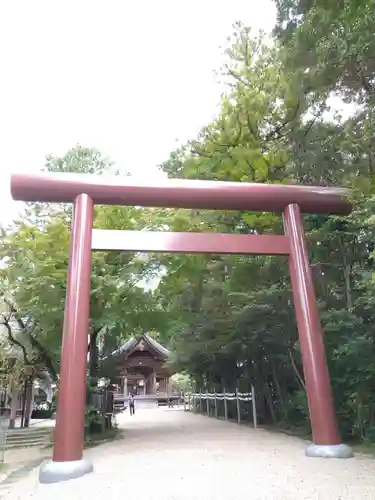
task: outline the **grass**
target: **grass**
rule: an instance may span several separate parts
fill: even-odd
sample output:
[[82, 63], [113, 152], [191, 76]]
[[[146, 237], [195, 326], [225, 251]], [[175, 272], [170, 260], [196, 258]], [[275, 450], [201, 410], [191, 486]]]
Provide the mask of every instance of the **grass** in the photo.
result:
[[103, 432], [99, 433], [94, 433], [86, 436], [85, 441], [85, 448], [91, 448], [103, 444], [120, 439], [122, 439], [122, 432], [117, 428], [111, 428], [113, 429], [108, 429]]
[[[115, 427], [111, 429], [107, 429], [103, 432], [98, 433], [94, 433], [85, 436], [84, 444], [84, 448], [90, 448], [113, 441], [120, 439], [122, 439], [122, 433], [120, 429]], [[53, 448], [53, 442], [46, 444], [45, 448]]]
[[43, 462], [43, 458], [39, 457], [39, 458], [26, 462], [19, 466], [15, 469], [11, 470], [11, 467], [8, 466], [3, 472], [6, 476], [0, 484], [4, 485], [16, 482], [24, 477], [34, 469], [39, 466]]
[[305, 429], [307, 428], [300, 427], [286, 428], [281, 426], [275, 425], [260, 425], [259, 428], [262, 428], [270, 432], [286, 434], [287, 435], [296, 437], [304, 440], [311, 441], [312, 439], [312, 435]]
[[4, 462], [0, 462], [0, 474], [2, 474], [6, 473], [9, 468], [8, 464], [7, 464]]
[[[281, 427], [275, 426], [259, 426], [262, 428], [270, 432], [274, 432], [281, 433], [299, 438], [308, 441], [312, 441], [312, 436], [305, 430], [307, 429], [299, 428], [286, 429]], [[375, 443], [369, 442], [362, 442], [346, 440], [345, 443], [351, 446], [355, 454], [360, 454], [375, 457]]]
[[[17, 481], [26, 475], [32, 470], [39, 466], [44, 459], [44, 457], [40, 457], [26, 462], [19, 465], [17, 469], [12, 470], [12, 468], [9, 464], [0, 462], [0, 476], [5, 475], [4, 479], [0, 483], [3, 485], [13, 483]], [[84, 448], [92, 448], [96, 446], [120, 439], [122, 438], [122, 431], [116, 427], [113, 428], [105, 430], [104, 432], [92, 434], [85, 438]], [[47, 449], [50, 448], [54, 445], [50, 443], [44, 447]]]
[[375, 443], [370, 443], [364, 442], [366, 443], [351, 444], [352, 447], [355, 453], [358, 453], [375, 457]]

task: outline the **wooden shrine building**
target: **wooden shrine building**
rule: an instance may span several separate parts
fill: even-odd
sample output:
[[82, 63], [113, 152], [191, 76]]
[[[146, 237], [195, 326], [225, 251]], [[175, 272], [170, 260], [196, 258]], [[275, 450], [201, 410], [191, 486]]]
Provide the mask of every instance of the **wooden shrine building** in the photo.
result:
[[117, 387], [117, 400], [121, 395], [124, 399], [131, 393], [138, 398], [154, 399], [163, 398], [167, 398], [172, 395], [171, 371], [166, 364], [170, 356], [170, 352], [164, 347], [152, 338], [149, 334], [145, 333], [139, 337], [135, 337], [131, 338], [110, 355], [109, 358], [116, 366], [116, 376], [112, 381]]

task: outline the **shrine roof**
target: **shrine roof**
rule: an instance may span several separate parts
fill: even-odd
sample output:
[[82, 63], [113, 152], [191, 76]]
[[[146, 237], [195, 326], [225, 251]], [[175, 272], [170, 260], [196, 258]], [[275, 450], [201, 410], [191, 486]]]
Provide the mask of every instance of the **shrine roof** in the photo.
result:
[[138, 337], [132, 337], [123, 344], [117, 349], [111, 353], [110, 357], [117, 357], [123, 355], [127, 356], [131, 354], [142, 340], [148, 347], [158, 355], [164, 359], [168, 358], [171, 352], [155, 340], [147, 333], [146, 333]]

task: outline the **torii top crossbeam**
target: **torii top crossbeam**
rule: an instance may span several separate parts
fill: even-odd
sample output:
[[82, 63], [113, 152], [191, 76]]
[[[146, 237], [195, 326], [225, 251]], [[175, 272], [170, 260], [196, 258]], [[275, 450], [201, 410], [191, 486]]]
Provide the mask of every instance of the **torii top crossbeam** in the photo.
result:
[[281, 212], [290, 204], [297, 204], [303, 213], [327, 213], [342, 215], [350, 213], [351, 205], [348, 199], [348, 191], [342, 188], [272, 184], [248, 183], [192, 180], [163, 180], [145, 184], [136, 183], [132, 178], [112, 177], [76, 174], [40, 173], [29, 174], [15, 173], [11, 175], [11, 191], [13, 199], [31, 202], [51, 202], [70, 203], [82, 193], [88, 194], [95, 204], [179, 208], [277, 212]]

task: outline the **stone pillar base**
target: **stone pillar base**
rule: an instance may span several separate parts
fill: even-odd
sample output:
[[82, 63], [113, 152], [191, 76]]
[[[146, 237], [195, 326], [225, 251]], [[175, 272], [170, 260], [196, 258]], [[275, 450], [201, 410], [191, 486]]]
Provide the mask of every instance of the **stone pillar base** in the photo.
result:
[[305, 454], [307, 457], [324, 458], [339, 458], [343, 459], [352, 458], [354, 455], [352, 448], [347, 445], [343, 444], [335, 445], [323, 445], [311, 444], [306, 448]]
[[44, 462], [41, 466], [39, 472], [39, 479], [40, 483], [47, 484], [71, 480], [85, 475], [89, 473], [93, 472], [93, 465], [87, 459], [82, 459], [77, 461], [58, 462], [52, 461]]

